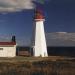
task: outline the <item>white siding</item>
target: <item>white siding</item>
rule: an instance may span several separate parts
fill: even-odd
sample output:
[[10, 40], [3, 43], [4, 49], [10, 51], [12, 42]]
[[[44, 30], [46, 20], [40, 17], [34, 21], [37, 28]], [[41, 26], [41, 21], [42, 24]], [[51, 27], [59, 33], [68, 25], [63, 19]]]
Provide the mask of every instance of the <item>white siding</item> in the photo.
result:
[[48, 56], [47, 51], [46, 41], [45, 36], [44, 27], [44, 23], [43, 22], [45, 21], [41, 20], [40, 21], [36, 21], [35, 36], [35, 45], [33, 50], [34, 52], [34, 56], [39, 57], [37, 56], [47, 57]]
[[[15, 57], [16, 55], [16, 45], [12, 45], [14, 46], [0, 46], [0, 53], [0, 57]], [[3, 49], [2, 51], [1, 49], [2, 47]]]

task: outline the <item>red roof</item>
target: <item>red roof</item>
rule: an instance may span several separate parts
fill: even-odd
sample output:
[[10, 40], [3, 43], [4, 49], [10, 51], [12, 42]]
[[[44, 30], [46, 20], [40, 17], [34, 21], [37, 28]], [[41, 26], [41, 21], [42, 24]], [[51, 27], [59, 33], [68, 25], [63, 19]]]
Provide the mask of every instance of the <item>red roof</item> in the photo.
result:
[[44, 19], [44, 17], [41, 10], [36, 10], [35, 15], [35, 19]]
[[16, 45], [16, 42], [0, 42], [0, 45]]

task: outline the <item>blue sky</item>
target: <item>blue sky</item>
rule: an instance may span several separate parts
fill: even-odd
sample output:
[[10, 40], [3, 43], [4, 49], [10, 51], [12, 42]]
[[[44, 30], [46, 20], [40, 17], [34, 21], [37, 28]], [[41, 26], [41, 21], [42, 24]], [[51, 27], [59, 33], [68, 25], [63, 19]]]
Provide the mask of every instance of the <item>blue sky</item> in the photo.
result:
[[[35, 5], [31, 2], [33, 0], [23, 0], [23, 3], [22, 0], [0, 0], [0, 36], [4, 39], [8, 38], [7, 39], [11, 38], [12, 35], [15, 35], [17, 40], [18, 44], [23, 45], [29, 45], [30, 39], [32, 36], [33, 26], [34, 20], [33, 22], [34, 12]], [[44, 10], [45, 20], [46, 18], [45, 25], [45, 29], [46, 33], [53, 32], [75, 32], [75, 1], [73, 0], [47, 0], [43, 6]]]

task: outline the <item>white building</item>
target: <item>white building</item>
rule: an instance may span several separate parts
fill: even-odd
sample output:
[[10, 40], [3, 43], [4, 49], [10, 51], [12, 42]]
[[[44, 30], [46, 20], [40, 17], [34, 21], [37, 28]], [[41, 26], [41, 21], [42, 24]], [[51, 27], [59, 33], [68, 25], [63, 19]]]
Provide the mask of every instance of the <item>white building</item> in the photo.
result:
[[48, 56], [46, 42], [45, 35], [44, 26], [44, 22], [45, 20], [43, 15], [41, 11], [40, 10], [36, 10], [35, 15], [35, 20], [34, 18], [35, 23], [34, 21], [35, 25], [34, 32], [35, 32], [34, 35], [33, 39], [34, 37], [33, 42], [34, 40], [33, 49], [33, 53], [35, 57], [41, 56], [42, 57], [47, 57]]
[[0, 57], [15, 57], [16, 55], [16, 42], [14, 41], [10, 41], [12, 42], [0, 42]]

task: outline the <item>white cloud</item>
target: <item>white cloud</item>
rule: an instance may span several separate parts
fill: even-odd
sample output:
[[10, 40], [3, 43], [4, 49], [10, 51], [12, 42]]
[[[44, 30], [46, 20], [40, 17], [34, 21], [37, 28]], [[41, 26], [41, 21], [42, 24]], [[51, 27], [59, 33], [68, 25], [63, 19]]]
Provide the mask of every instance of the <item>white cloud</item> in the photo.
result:
[[34, 0], [0, 0], [0, 12], [8, 12], [19, 11], [25, 9], [33, 9], [34, 7], [34, 5], [32, 1]]

